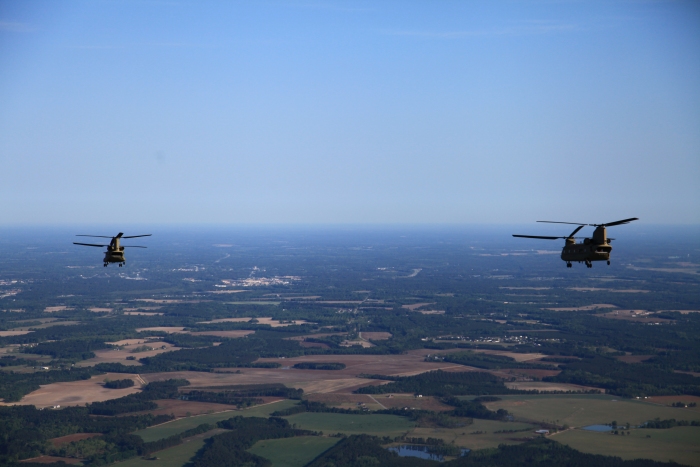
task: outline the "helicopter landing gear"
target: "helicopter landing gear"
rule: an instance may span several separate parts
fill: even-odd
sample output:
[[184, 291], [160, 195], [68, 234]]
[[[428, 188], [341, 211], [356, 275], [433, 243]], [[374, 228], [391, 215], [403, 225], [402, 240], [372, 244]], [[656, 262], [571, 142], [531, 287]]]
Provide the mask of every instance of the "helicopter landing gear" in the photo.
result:
[[592, 268], [592, 263], [587, 261], [585, 264], [586, 264], [587, 268]]
[[120, 269], [123, 265], [123, 263], [119, 263], [119, 264]]
[[573, 265], [569, 262], [567, 262], [566, 266], [567, 268], [571, 268], [572, 266]]
[[106, 261], [104, 264], [104, 267], [107, 267], [108, 263]]
[[610, 265], [611, 264], [609, 259], [607, 262], [607, 265]]

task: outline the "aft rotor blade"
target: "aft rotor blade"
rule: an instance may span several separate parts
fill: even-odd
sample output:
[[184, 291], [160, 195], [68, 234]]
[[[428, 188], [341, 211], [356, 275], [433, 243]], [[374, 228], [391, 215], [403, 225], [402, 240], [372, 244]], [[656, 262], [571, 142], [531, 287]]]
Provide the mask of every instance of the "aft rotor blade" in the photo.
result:
[[142, 246], [128, 245], [123, 245], [124, 248], [147, 248], [146, 246]]
[[95, 244], [91, 244], [83, 243], [73, 242], [73, 244], [85, 246], [100, 247], [106, 247], [110, 245]]
[[132, 238], [143, 237], [152, 236], [152, 234], [146, 234], [142, 235], [126, 236], [124, 236], [120, 237], [125, 239], [128, 238]]
[[632, 221], [639, 220], [638, 218], [630, 218], [628, 219], [622, 220], [604, 224], [601, 225], [604, 227], [614, 226], [617, 225], [626, 224]]
[[78, 236], [92, 237], [99, 238], [114, 238], [111, 236], [105, 236], [87, 235], [75, 235]]
[[575, 229], [569, 236], [568, 238], [573, 238], [576, 233], [584, 227], [584, 225], [581, 225]]
[[525, 238], [542, 239], [554, 240], [559, 239], [568, 238], [566, 237], [541, 236], [520, 235], [519, 235], [513, 234], [513, 237]]

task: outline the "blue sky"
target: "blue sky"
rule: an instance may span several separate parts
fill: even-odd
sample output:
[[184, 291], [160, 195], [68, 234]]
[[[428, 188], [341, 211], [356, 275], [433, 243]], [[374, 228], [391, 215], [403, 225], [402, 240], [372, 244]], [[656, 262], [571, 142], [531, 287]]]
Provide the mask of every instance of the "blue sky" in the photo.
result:
[[123, 223], [128, 224], [333, 223], [527, 223], [541, 218], [577, 222], [605, 222], [635, 216], [649, 223], [700, 223], [700, 3], [676, 1], [399, 1], [286, 1], [230, 2], [168, 1], [0, 1], [0, 225]]

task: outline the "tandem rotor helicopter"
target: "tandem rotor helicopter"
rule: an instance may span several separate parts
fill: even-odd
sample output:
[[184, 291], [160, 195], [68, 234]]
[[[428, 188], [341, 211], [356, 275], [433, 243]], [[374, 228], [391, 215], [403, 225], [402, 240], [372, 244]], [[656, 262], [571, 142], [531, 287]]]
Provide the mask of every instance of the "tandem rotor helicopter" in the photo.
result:
[[[604, 224], [586, 224], [565, 222], [547, 221], [536, 221], [538, 222], [547, 223], [570, 224], [579, 226], [567, 237], [519, 235], [514, 234], [513, 237], [541, 239], [553, 240], [558, 239], [565, 239], [566, 241], [561, 254], [561, 259], [566, 262], [567, 267], [571, 269], [573, 260], [580, 263], [584, 262], [588, 268], [592, 268], [592, 261], [606, 261], [610, 266], [610, 253], [612, 249], [610, 242], [614, 239], [606, 237], [606, 227], [626, 224], [632, 221], [638, 220], [638, 218], [630, 218]], [[584, 226], [592, 226], [596, 227], [591, 238], [585, 237], [574, 237]], [[576, 243], [576, 238], [583, 238], [583, 243]]]
[[112, 237], [108, 236], [84, 235], [76, 235], [76, 236], [100, 238], [111, 238], [110, 244], [93, 244], [72, 242], [77, 245], [97, 247], [107, 247], [107, 251], [105, 252], [104, 263], [104, 267], [108, 267], [108, 263], [118, 263], [121, 268], [126, 262], [124, 255], [124, 249], [128, 247], [131, 248], [148, 248], [144, 246], [129, 245], [125, 246], [120, 246], [120, 239], [124, 239], [150, 236], [153, 234], [149, 234], [130, 236], [124, 236], [122, 232], [117, 235]]

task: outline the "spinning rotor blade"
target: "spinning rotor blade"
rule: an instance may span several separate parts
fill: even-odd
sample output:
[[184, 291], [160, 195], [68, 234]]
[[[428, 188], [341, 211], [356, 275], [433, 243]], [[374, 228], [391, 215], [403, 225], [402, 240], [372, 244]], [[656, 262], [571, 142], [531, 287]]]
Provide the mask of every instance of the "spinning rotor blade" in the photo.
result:
[[73, 242], [73, 244], [85, 246], [100, 247], [107, 247], [110, 245], [95, 244], [91, 244], [83, 243]]
[[585, 226], [581, 225], [575, 229], [569, 236], [569, 238], [573, 238], [576, 233], [584, 227]]
[[606, 227], [624, 224], [626, 224], [632, 221], [638, 220], [638, 218], [628, 218], [630, 219], [621, 220], [609, 223], [603, 224], [601, 224], [601, 226]]
[[551, 223], [568, 224], [586, 226], [602, 227], [606, 227], [624, 224], [626, 224], [639, 218], [630, 218], [626, 219], [609, 223], [601, 224], [597, 224], [575, 223], [568, 222], [548, 221], [536, 221], [542, 223]]
[[152, 236], [152, 234], [137, 235], [131, 236], [121, 236], [122, 234], [120, 233], [121, 238], [125, 238], [124, 239], [128, 238], [132, 238], [143, 237]]
[[585, 226], [589, 225], [593, 225], [595, 224], [576, 223], [567, 222], [551, 221], [538, 221], [536, 222], [545, 223], [552, 223], [567, 224]]
[[561, 239], [567, 238], [568, 237], [563, 237], [557, 236], [559, 237], [549, 236], [537, 236], [523, 235], [519, 235], [513, 234], [513, 237], [525, 238], [542, 239], [552, 240]]
[[78, 236], [92, 237], [99, 238], [114, 238], [111, 236], [104, 236], [86, 235], [75, 235]]

